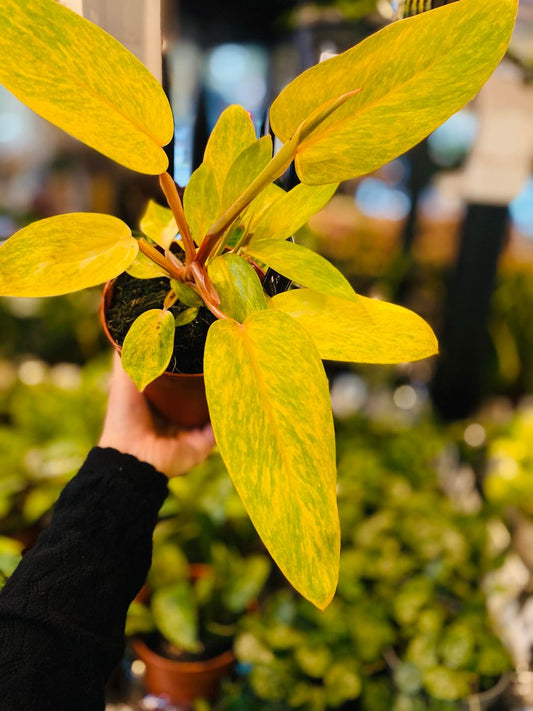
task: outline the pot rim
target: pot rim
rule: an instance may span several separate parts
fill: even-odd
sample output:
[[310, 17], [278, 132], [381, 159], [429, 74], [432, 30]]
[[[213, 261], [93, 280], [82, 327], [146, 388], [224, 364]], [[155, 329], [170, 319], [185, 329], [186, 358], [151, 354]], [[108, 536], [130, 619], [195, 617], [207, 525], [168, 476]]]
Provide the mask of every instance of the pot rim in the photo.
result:
[[170, 672], [179, 671], [191, 674], [198, 674], [219, 669], [232, 664], [235, 660], [234, 652], [230, 649], [212, 658], [200, 661], [182, 661], [168, 658], [161, 655], [149, 648], [147, 644], [140, 638], [136, 637], [133, 642], [133, 646], [135, 651], [143, 662], [148, 663], [156, 667]]
[[[108, 327], [105, 312], [110, 299], [115, 279], [107, 281], [104, 285], [100, 305], [100, 321], [106, 337], [114, 349], [121, 355], [122, 349], [114, 339], [111, 334]], [[203, 373], [174, 373], [165, 370], [164, 373], [165, 377], [180, 379], [185, 378], [189, 378], [196, 379], [205, 377]]]

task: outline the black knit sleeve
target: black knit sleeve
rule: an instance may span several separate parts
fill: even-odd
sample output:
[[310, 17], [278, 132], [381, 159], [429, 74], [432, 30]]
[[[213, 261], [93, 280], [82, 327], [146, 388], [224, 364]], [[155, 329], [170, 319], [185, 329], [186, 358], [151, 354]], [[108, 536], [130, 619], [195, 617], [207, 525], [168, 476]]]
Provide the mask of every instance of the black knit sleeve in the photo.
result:
[[128, 606], [142, 585], [151, 563], [152, 535], [159, 509], [167, 493], [167, 479], [150, 465], [112, 449], [94, 448], [79, 472], [65, 488], [54, 508], [51, 524], [41, 535], [37, 543], [26, 555], [0, 594], [0, 708], [4, 711], [101, 711], [104, 707], [104, 686], [108, 676], [123, 654], [125, 618]]

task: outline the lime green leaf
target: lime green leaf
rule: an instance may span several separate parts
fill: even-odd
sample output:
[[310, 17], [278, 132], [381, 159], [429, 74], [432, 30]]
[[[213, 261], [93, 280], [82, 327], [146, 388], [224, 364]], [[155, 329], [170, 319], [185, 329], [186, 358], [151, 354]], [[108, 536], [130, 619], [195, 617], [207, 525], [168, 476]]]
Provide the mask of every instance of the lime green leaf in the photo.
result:
[[167, 170], [168, 160], [162, 148], [171, 140], [173, 132], [172, 113], [163, 89], [141, 62], [105, 31], [53, 0], [3, 0], [0, 4], [0, 82], [24, 103], [46, 119], [88, 145], [130, 169], [149, 174], [159, 174]]
[[232, 253], [213, 258], [208, 265], [208, 274], [221, 300], [220, 308], [224, 313], [241, 323], [250, 315], [259, 310], [268, 308], [259, 278], [253, 267], [241, 256]]
[[193, 592], [191, 585], [186, 580], [156, 591], [152, 598], [152, 613], [156, 625], [165, 638], [182, 650], [194, 653], [201, 651], [202, 647], [198, 640], [198, 614]]
[[437, 340], [429, 325], [415, 313], [403, 307], [358, 295], [355, 300], [347, 300], [306, 289], [300, 289], [277, 295], [270, 302], [271, 307], [289, 314], [305, 328], [313, 339], [323, 359], [354, 362], [391, 364], [422, 359], [438, 352]]
[[336, 183], [332, 185], [313, 186], [302, 184], [298, 185], [287, 193], [283, 194], [264, 211], [253, 228], [254, 240], [273, 238], [284, 240], [291, 236], [328, 202], [335, 192], [337, 187]]
[[449, 669], [443, 666], [438, 666], [428, 670], [424, 674], [424, 687], [431, 696], [441, 699], [452, 700], [465, 699], [471, 692], [473, 684], [476, 680], [476, 676], [473, 672]]
[[21, 560], [23, 545], [17, 541], [8, 537], [0, 536], [0, 575], [10, 576], [14, 571]]
[[150, 200], [140, 221], [140, 230], [154, 242], [164, 249], [168, 249], [172, 243], [177, 234], [178, 230], [174, 217], [170, 209], [160, 205], [154, 201]]
[[215, 221], [219, 213], [220, 201], [213, 169], [209, 164], [203, 163], [193, 172], [185, 189], [183, 202], [185, 214], [193, 239], [199, 245], [211, 224]]
[[501, 60], [510, 39], [518, 4], [516, 0], [461, 0], [437, 9], [391, 24], [353, 48], [306, 71], [287, 86], [271, 106], [270, 121], [275, 134], [285, 143], [311, 113], [330, 100], [361, 86], [362, 91], [348, 100], [312, 132], [299, 147], [295, 165], [301, 181], [313, 184], [339, 181], [368, 173], [412, 147], [475, 96]]
[[173, 350], [175, 325], [173, 316], [169, 311], [161, 309], [152, 309], [143, 313], [135, 320], [127, 334], [123, 344], [122, 357], [122, 365], [139, 390], [142, 391], [147, 385], [164, 372], [170, 360]]
[[260, 260], [284, 276], [300, 285], [308, 287], [324, 293], [355, 300], [357, 296], [350, 285], [341, 272], [325, 259], [311, 250], [291, 242], [281, 241], [276, 239], [252, 240], [242, 251]]
[[127, 637], [137, 635], [154, 631], [154, 622], [150, 610], [143, 604], [135, 600], [134, 600], [128, 609], [125, 628], [125, 633]]
[[336, 501], [334, 434], [327, 380], [316, 348], [303, 329], [291, 318], [271, 310], [263, 310], [251, 315], [242, 326], [230, 320], [219, 320], [209, 328], [204, 359], [206, 392], [215, 436], [224, 461], [254, 525], [275, 561], [292, 585], [319, 608], [325, 608], [334, 594], [338, 575], [339, 553], [339, 528]]
[[195, 307], [191, 307], [179, 313], [175, 318], [175, 326], [177, 327], [189, 324], [198, 316], [199, 309]]
[[236, 157], [247, 147], [256, 141], [256, 133], [250, 116], [244, 108], [238, 105], [230, 105], [220, 116], [209, 138], [205, 151], [204, 160], [211, 168], [214, 174], [218, 192], [221, 196], [227, 174]]
[[201, 298], [191, 287], [184, 283], [171, 278], [170, 283], [171, 287], [181, 303], [189, 307], [198, 307], [202, 306], [203, 302]]
[[155, 263], [139, 250], [135, 259], [132, 263], [126, 270], [129, 275], [138, 279], [148, 279], [160, 277], [169, 277], [168, 273], [161, 267]]
[[25, 521], [29, 525], [34, 523], [40, 519], [44, 514], [52, 508], [60, 493], [60, 487], [41, 487], [32, 489], [25, 498], [22, 510]]
[[53, 296], [79, 290], [102, 283], [116, 277], [132, 263], [138, 251], [138, 245], [127, 225], [116, 218], [107, 215], [84, 213], [74, 213], [48, 218], [34, 223], [17, 232], [0, 247], [0, 296]]
[[222, 193], [222, 208], [225, 209], [231, 205], [245, 190], [269, 162], [272, 157], [272, 141], [271, 136], [267, 135], [251, 144], [239, 154], [231, 166], [227, 174]]

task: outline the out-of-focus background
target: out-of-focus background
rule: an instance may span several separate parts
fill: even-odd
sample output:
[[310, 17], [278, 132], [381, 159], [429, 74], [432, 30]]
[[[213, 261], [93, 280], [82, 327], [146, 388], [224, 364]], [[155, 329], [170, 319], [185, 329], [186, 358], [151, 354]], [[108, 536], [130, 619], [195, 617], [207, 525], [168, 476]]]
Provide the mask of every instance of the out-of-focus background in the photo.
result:
[[[532, 709], [533, 701], [533, 0], [522, 0], [510, 52], [478, 97], [417, 147], [371, 175], [342, 184], [332, 200], [294, 239], [315, 248], [340, 268], [359, 292], [405, 305], [425, 317], [440, 338], [440, 356], [400, 366], [350, 366], [327, 363], [338, 438], [339, 498], [343, 543], [339, 592], [327, 612], [319, 613], [296, 596], [269, 562], [216, 454], [184, 480], [173, 483], [156, 532], [153, 567], [148, 580], [153, 594], [178, 580], [191, 563], [209, 564], [216, 573], [216, 592], [228, 608], [217, 618], [210, 604], [201, 609], [204, 621], [230, 629], [236, 661], [215, 700], [195, 700], [195, 710], [361, 709], [367, 711], [438, 711], [450, 709]], [[258, 134], [265, 132], [268, 104], [290, 79], [328, 53], [341, 52], [394, 19], [398, 7], [390, 0], [240, 1], [165, 0], [161, 12], [162, 36], [158, 35], [159, 0], [70, 0], [64, 2], [111, 31], [158, 72], [160, 40], [163, 46], [162, 80], [173, 106], [177, 129], [168, 153], [175, 180], [183, 186], [200, 161], [208, 134], [225, 106], [238, 102], [251, 112]], [[100, 289], [49, 299], [0, 299], [0, 581], [10, 574], [22, 551], [46, 524], [52, 504], [98, 438], [105, 405], [110, 355], [99, 324]], [[32, 220], [70, 211], [97, 211], [118, 215], [135, 229], [147, 199], [158, 194], [155, 180], [120, 168], [39, 118], [0, 86], [0, 241]], [[191, 706], [148, 693], [143, 681], [146, 668], [131, 644], [108, 689], [109, 709], [185, 709]], [[131, 611], [128, 627], [131, 637], [161, 623], [161, 612], [142, 599]], [[194, 595], [205, 604], [207, 585]]]

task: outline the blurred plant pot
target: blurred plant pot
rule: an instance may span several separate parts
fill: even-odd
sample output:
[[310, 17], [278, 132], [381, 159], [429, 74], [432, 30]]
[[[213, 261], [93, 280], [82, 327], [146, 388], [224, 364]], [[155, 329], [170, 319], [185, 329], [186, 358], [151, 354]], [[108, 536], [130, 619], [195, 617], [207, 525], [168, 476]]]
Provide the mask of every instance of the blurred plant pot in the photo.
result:
[[490, 688], [482, 692], [472, 694], [461, 702], [460, 708], [466, 711], [486, 711], [494, 705], [503, 695], [507, 691], [512, 679], [512, 674], [508, 673], [502, 675], [496, 684]]
[[[147, 691], [155, 695], [166, 695], [172, 702], [180, 704], [191, 703], [198, 698], [210, 700], [216, 699], [219, 691], [222, 678], [231, 674], [235, 665], [235, 656], [231, 649], [226, 650], [208, 659], [191, 661], [168, 658], [154, 651], [141, 638], [135, 638], [133, 642], [133, 648], [138, 657], [145, 665], [144, 683]], [[190, 576], [193, 581], [210, 574], [211, 565], [202, 563], [191, 563], [190, 568]], [[145, 601], [149, 597], [150, 591], [147, 585], [141, 591]]]
[[[193, 428], [202, 427], [209, 422], [209, 415], [205, 392], [204, 378], [202, 373], [196, 374], [181, 374], [165, 372], [145, 388], [144, 393], [151, 404], [161, 415], [171, 422], [185, 428]], [[112, 295], [114, 282], [110, 281], [105, 284], [103, 292], [100, 313], [101, 323], [106, 336], [115, 350], [120, 354], [122, 350], [110, 333], [106, 319], [106, 311], [109, 306]]]
[[[502, 674], [493, 686], [483, 691], [473, 693], [466, 697], [450, 703], [455, 703], [458, 711], [487, 711], [501, 699], [509, 687], [513, 678], [513, 674], [509, 672]], [[396, 666], [400, 663], [400, 659], [397, 655], [395, 649], [390, 648], [385, 651], [384, 656], [386, 662], [390, 669], [394, 670]]]
[[136, 639], [133, 644], [135, 652], [146, 668], [144, 681], [147, 691], [156, 695], [166, 694], [172, 702], [178, 703], [191, 702], [198, 698], [204, 698], [210, 700], [216, 699], [222, 678], [232, 673], [235, 662], [233, 651], [228, 650], [213, 658], [203, 661], [182, 661], [169, 659], [161, 656], [152, 650], [140, 639]]

